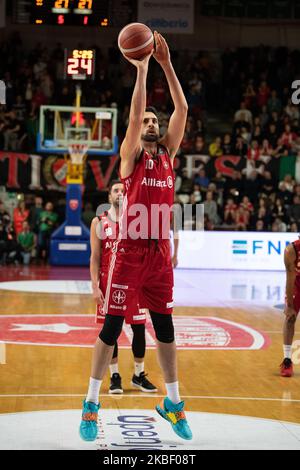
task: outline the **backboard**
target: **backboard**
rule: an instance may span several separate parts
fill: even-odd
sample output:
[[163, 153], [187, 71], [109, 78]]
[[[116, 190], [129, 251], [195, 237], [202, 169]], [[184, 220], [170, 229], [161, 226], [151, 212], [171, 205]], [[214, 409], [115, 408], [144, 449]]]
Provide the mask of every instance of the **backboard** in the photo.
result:
[[84, 107], [62, 106], [40, 106], [40, 115], [39, 132], [37, 138], [37, 151], [47, 153], [56, 153], [65, 154], [69, 153], [69, 148], [70, 144], [84, 144], [88, 146], [87, 155], [112, 155], [118, 152], [117, 123], [117, 109], [113, 108], [100, 108]]

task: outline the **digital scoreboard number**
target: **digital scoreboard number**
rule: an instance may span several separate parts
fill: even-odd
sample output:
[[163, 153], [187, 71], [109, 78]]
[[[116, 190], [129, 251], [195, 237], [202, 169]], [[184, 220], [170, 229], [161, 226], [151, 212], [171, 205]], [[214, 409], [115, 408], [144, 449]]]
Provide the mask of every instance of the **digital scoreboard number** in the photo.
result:
[[70, 50], [65, 48], [65, 79], [82, 80], [93, 80], [95, 72], [95, 51], [91, 49], [82, 50], [76, 49]]
[[32, 22], [36, 24], [76, 25], [89, 26], [108, 26], [109, 0], [34, 0], [32, 6]]

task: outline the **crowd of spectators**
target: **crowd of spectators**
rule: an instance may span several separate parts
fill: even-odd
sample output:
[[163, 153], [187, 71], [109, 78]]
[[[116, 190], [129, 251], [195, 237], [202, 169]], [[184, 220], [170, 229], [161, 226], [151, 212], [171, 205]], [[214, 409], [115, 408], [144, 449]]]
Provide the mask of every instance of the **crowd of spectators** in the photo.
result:
[[[256, 48], [243, 48], [221, 52], [218, 59], [206, 52], [195, 53], [172, 51], [172, 58], [188, 102], [189, 110], [185, 133], [179, 153], [181, 163], [176, 169], [176, 195], [178, 203], [204, 204], [206, 230], [243, 230], [298, 231], [300, 222], [300, 149], [299, 108], [291, 102], [291, 84], [300, 74], [300, 51], [260, 46]], [[26, 49], [19, 35], [15, 33], [13, 37], [0, 44], [1, 61], [0, 70], [7, 87], [7, 104], [0, 112], [0, 150], [34, 152], [38, 120], [39, 106], [45, 104], [70, 105], [74, 104], [74, 82], [64, 80], [64, 51], [61, 43], [52, 49], [39, 43], [32, 51]], [[135, 78], [131, 65], [122, 58], [115, 47], [103, 52], [97, 45], [91, 45], [96, 51], [96, 72], [93, 87], [83, 82], [82, 105], [91, 106], [117, 106], [119, 113], [118, 131], [121, 140], [128, 123], [129, 107]], [[149, 72], [147, 104], [158, 108], [161, 134], [166, 130], [172, 107], [167, 85], [160, 67], [154, 61]], [[34, 235], [34, 242], [44, 256], [50, 232], [36, 220], [29, 223]], [[16, 238], [24, 227], [26, 209], [19, 207], [18, 226], [13, 223], [6, 225], [5, 231], [14, 230]], [[191, 174], [185, 165], [187, 155], [203, 155], [203, 160], [199, 161]], [[222, 172], [216, 163], [219, 157], [235, 157], [228, 164], [231, 174]], [[218, 129], [209, 119], [211, 114], [219, 117]], [[90, 220], [94, 208], [89, 206], [85, 216]], [[46, 212], [52, 211], [47, 204]]]
[[38, 263], [47, 261], [49, 252], [50, 236], [57, 227], [63, 220], [59, 220], [59, 215], [54, 209], [53, 202], [48, 202], [43, 206], [43, 200], [40, 196], [36, 196], [30, 205], [26, 204], [24, 200], [20, 200], [17, 206], [13, 211], [12, 217], [2, 201], [0, 201], [0, 265], [7, 264], [17, 264], [22, 263], [27, 266], [33, 260]]
[[[300, 157], [300, 143], [299, 106], [294, 105], [291, 100], [292, 92], [291, 84], [300, 74], [300, 51], [290, 51], [285, 48], [274, 49], [261, 46], [255, 49], [241, 49], [234, 51], [226, 51], [222, 57], [222, 92], [223, 98], [220, 103], [226, 127], [226, 121], [233, 124], [221, 134], [215, 129], [215, 138], [208, 140], [204, 131], [199, 131], [198, 122], [193, 116], [194, 109], [191, 105], [183, 143], [182, 154], [197, 154], [206, 156], [191, 175], [187, 171], [177, 172], [176, 190], [178, 198], [182, 203], [204, 203], [206, 229], [270, 231], [299, 231], [300, 223], [300, 175], [299, 171]], [[221, 173], [217, 164], [218, 157], [227, 157], [231, 168], [230, 177]]]

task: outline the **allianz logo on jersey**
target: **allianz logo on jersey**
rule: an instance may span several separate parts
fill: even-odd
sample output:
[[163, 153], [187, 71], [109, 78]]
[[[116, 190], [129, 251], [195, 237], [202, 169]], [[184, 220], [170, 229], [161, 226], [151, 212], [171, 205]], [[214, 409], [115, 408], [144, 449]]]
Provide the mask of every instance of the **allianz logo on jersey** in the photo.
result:
[[263, 254], [268, 255], [276, 254], [280, 255], [284, 254], [285, 247], [291, 243], [288, 241], [276, 240], [278, 241], [266, 240], [233, 240], [232, 245], [232, 253], [235, 255], [259, 255]]
[[149, 187], [154, 187], [167, 188], [173, 188], [173, 180], [171, 176], [168, 176], [167, 180], [159, 180], [155, 178], [150, 178], [144, 177], [141, 183], [141, 185], [145, 185]]

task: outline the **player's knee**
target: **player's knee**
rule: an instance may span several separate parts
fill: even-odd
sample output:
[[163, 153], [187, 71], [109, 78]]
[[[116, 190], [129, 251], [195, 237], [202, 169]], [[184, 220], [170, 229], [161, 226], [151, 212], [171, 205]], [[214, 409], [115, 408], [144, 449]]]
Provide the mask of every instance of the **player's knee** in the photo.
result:
[[173, 322], [172, 315], [162, 314], [157, 313], [153, 312], [150, 312], [151, 317], [155, 333], [157, 340], [163, 343], [172, 343], [175, 339], [175, 335]]
[[121, 333], [124, 319], [124, 317], [107, 314], [105, 318], [105, 321], [102, 329], [99, 335], [99, 337], [105, 344], [110, 346], [114, 346], [118, 339]]

